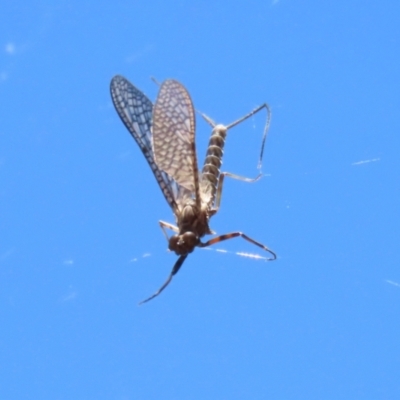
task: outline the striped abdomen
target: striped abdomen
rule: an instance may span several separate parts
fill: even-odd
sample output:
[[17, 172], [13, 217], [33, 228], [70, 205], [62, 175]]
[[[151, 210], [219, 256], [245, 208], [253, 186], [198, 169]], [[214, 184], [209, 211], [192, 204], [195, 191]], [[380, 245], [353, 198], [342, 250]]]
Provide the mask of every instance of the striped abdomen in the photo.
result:
[[212, 206], [214, 202], [222, 163], [223, 151], [227, 131], [227, 127], [223, 125], [216, 125], [213, 130], [211, 135], [201, 176], [201, 182], [200, 189], [201, 187], [202, 204], [206, 203], [208, 207]]

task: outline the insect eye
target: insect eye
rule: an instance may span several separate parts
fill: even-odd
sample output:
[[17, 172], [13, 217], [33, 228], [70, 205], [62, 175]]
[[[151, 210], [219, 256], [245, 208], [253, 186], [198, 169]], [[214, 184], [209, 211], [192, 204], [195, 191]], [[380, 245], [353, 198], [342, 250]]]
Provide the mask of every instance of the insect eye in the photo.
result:
[[176, 252], [177, 252], [179, 245], [178, 246], [179, 237], [178, 235], [174, 235], [170, 237], [169, 242], [169, 250]]
[[192, 252], [198, 241], [198, 237], [192, 232], [185, 232], [183, 236], [183, 239], [185, 247], [188, 251], [188, 252]]

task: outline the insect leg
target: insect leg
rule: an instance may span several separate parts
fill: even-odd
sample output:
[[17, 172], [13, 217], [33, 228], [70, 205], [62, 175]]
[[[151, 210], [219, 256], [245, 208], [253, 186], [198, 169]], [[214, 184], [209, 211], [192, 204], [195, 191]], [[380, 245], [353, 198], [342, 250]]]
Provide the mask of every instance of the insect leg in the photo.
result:
[[159, 223], [160, 226], [168, 242], [169, 242], [169, 237], [166, 231], [166, 229], [169, 229], [177, 233], [179, 233], [179, 229], [175, 226], [171, 224], [160, 220]]
[[171, 281], [174, 275], [178, 272], [182, 265], [188, 255], [188, 254], [184, 255], [181, 255], [176, 262], [169, 276], [162, 286], [152, 295], [148, 298], [140, 302], [139, 305], [141, 305], [151, 300], [160, 294], [168, 285]]
[[230, 239], [237, 237], [241, 237], [244, 239], [270, 253], [273, 257], [266, 260], [270, 261], [275, 260], [277, 257], [275, 253], [267, 247], [264, 245], [256, 241], [245, 234], [241, 232], [234, 232], [227, 234], [221, 235], [210, 240], [204, 243], [200, 242], [200, 244], [198, 244], [198, 247], [207, 247], [214, 244]]
[[227, 172], [222, 172], [219, 177], [218, 182], [216, 196], [215, 204], [211, 211], [213, 215], [214, 214], [218, 212], [220, 205], [222, 194], [223, 183], [225, 176], [227, 176], [231, 178], [251, 183], [258, 181], [262, 176], [261, 172], [257, 177], [253, 178], [249, 178], [240, 176], [238, 175]]

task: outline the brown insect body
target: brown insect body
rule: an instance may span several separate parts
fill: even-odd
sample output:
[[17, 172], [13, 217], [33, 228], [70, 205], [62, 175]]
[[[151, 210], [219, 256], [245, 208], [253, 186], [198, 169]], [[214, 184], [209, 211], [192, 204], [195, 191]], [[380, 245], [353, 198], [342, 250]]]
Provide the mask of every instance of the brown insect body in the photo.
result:
[[[241, 232], [234, 232], [216, 237], [204, 243], [200, 239], [206, 235], [215, 233], [209, 228], [209, 220], [219, 209], [224, 177], [228, 176], [249, 182], [255, 182], [261, 175], [254, 179], [245, 178], [225, 172], [220, 172], [225, 141], [228, 130], [265, 107], [268, 116], [261, 148], [259, 167], [262, 159], [264, 145], [270, 121], [270, 113], [268, 105], [264, 104], [238, 120], [227, 126], [215, 124], [211, 119], [204, 115], [204, 119], [213, 127], [202, 171], [198, 172], [197, 158], [195, 144], [195, 115], [192, 101], [188, 92], [178, 81], [166, 80], [161, 86], [154, 108], [148, 98], [123, 77], [117, 75], [111, 82], [111, 95], [118, 114], [142, 150], [167, 201], [174, 212], [177, 226], [161, 221], [160, 225], [169, 242], [169, 249], [179, 256], [168, 278], [158, 291], [141, 303], [147, 302], [161, 293], [179, 270], [187, 256], [197, 247], [206, 247], [224, 240], [241, 237], [272, 254], [271, 260], [277, 259], [275, 253], [265, 246]], [[176, 233], [168, 238], [165, 228], [170, 229]]]
[[184, 204], [182, 209], [177, 211], [176, 220], [179, 231], [179, 235], [174, 235], [170, 238], [169, 249], [180, 255], [191, 253], [200, 243], [200, 239], [208, 234], [214, 234], [209, 225], [209, 220], [215, 212], [213, 208], [222, 162], [223, 152], [227, 130], [224, 125], [218, 124], [213, 130], [209, 142], [200, 180], [200, 201], [201, 207], [198, 209], [197, 201], [190, 199]]
[[177, 212], [176, 217], [177, 225], [179, 230], [179, 234], [171, 236], [169, 239], [169, 249], [179, 255], [183, 255], [191, 253], [200, 242], [200, 238], [211, 232], [208, 226], [208, 213], [202, 212], [198, 209], [194, 201], [191, 200], [183, 206], [182, 210]]

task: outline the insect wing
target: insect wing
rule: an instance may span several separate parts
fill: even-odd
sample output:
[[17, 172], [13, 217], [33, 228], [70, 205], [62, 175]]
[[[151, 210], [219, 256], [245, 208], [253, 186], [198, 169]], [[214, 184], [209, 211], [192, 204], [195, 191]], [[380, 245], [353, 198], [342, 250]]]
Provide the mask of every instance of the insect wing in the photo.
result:
[[153, 145], [155, 160], [157, 166], [175, 180], [179, 184], [197, 196], [198, 190], [198, 170], [195, 145], [195, 117], [193, 105], [190, 96], [184, 87], [178, 82], [174, 80], [166, 80], [161, 86], [157, 99], [154, 105], [153, 116]]
[[147, 160], [160, 187], [169, 205], [174, 211], [177, 205], [176, 200], [183, 197], [187, 193], [186, 189], [182, 187], [173, 179], [164, 172], [160, 170], [155, 162], [152, 147], [152, 135], [151, 130], [153, 106], [150, 100], [140, 91], [125, 78], [117, 75], [112, 79], [110, 87], [112, 100], [116, 110], [120, 118], [139, 146]]

